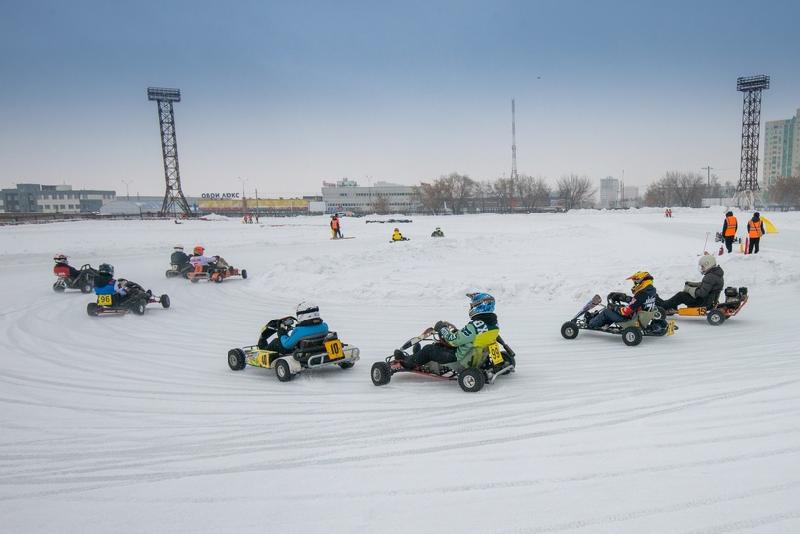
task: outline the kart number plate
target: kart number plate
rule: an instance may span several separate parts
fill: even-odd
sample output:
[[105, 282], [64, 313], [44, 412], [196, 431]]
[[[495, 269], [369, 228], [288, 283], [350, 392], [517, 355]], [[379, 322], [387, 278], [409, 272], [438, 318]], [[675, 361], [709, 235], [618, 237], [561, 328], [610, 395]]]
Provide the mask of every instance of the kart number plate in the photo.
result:
[[493, 365], [500, 365], [503, 361], [503, 357], [501, 351], [500, 345], [498, 343], [494, 343], [488, 347], [490, 360]]
[[339, 359], [344, 357], [343, 346], [340, 340], [334, 339], [335, 340], [326, 341], [324, 344], [327, 354], [330, 360], [334, 360]]
[[101, 306], [111, 306], [112, 304], [112, 295], [107, 294], [105, 295], [98, 295], [97, 298], [97, 304]]

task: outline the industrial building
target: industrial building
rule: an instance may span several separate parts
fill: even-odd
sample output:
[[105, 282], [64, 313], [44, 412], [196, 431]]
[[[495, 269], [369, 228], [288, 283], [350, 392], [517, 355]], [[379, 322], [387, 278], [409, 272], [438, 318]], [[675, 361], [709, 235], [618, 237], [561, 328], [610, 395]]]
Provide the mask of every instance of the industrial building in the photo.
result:
[[62, 213], [66, 214], [93, 213], [99, 212], [103, 205], [114, 200], [117, 192], [109, 190], [89, 190], [85, 189], [75, 190], [69, 185], [16, 184], [14, 188], [0, 189], [0, 212], [7, 213]]
[[371, 213], [375, 212], [396, 213], [413, 213], [419, 210], [420, 204], [414, 187], [381, 181], [369, 186], [359, 186], [357, 182], [345, 178], [334, 183], [323, 182], [322, 191], [322, 199], [325, 204], [328, 213], [338, 212]]

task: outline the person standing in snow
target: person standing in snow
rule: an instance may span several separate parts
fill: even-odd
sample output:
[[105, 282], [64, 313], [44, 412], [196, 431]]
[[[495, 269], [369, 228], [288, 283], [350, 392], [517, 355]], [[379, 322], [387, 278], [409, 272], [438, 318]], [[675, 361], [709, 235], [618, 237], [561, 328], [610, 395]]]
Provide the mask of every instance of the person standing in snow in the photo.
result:
[[728, 254], [732, 252], [732, 245], [735, 238], [738, 226], [738, 222], [732, 211], [727, 211], [725, 220], [723, 221], [722, 234]]
[[764, 233], [763, 221], [761, 221], [759, 212], [755, 212], [749, 222], [748, 220], [748, 235], [749, 241], [748, 254], [757, 254], [759, 251], [760, 238]]

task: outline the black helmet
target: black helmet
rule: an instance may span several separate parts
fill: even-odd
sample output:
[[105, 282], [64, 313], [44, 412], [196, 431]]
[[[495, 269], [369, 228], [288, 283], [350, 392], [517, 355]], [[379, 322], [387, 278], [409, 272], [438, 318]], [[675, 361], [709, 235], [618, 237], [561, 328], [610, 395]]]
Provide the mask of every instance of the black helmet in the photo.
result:
[[99, 274], [105, 274], [113, 276], [114, 272], [114, 267], [110, 264], [104, 263], [99, 265], [98, 270]]

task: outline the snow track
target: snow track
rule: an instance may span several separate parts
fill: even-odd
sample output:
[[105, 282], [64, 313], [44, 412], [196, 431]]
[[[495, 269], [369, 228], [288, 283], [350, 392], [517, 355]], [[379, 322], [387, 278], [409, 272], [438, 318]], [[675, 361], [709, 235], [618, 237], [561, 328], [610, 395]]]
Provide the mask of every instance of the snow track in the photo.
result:
[[[412, 241], [388, 244], [391, 226], [344, 219], [344, 233], [358, 238], [339, 242], [327, 240], [326, 218], [298, 218], [245, 226], [233, 221], [68, 223], [0, 229], [0, 248], [6, 260], [0, 268], [5, 307], [0, 313], [0, 509], [4, 532], [629, 532], [800, 532], [800, 372], [794, 320], [800, 277], [800, 216], [772, 214], [782, 234], [765, 236], [759, 256], [722, 256], [727, 285], [749, 286], [751, 299], [742, 314], [717, 328], [700, 319], [680, 318], [678, 334], [629, 348], [618, 337], [586, 332], [567, 342], [558, 330], [593, 294], [628, 289], [624, 278], [636, 269], [650, 270], [663, 297], [699, 276], [695, 266], [707, 232], [717, 231], [723, 216], [711, 210], [676, 210], [672, 221], [653, 210], [623, 212], [573, 212], [561, 215], [420, 217], [400, 228]], [[503, 336], [517, 351], [518, 372], [470, 396], [455, 385], [413, 376], [397, 376], [384, 388], [371, 385], [368, 367], [438, 318], [464, 322], [467, 291], [479, 289], [495, 293]], [[297, 301], [317, 300], [325, 318], [345, 342], [361, 347], [362, 360], [352, 370], [324, 369], [282, 384], [267, 370], [229, 371], [225, 358], [228, 348], [254, 342], [264, 321], [291, 312]], [[75, 264], [111, 261], [119, 274], [172, 298], [170, 310], [151, 305], [144, 316], [89, 318], [84, 311], [89, 295], [52, 293], [51, 256], [66, 252]], [[250, 279], [196, 284], [163, 278], [171, 245], [199, 243], [250, 273]], [[438, 241], [427, 237], [438, 224], [448, 236]]]

